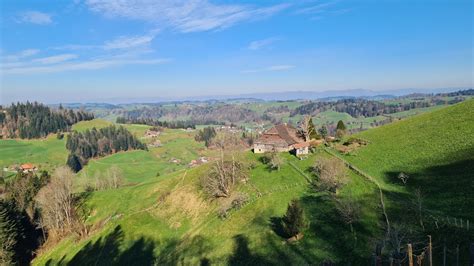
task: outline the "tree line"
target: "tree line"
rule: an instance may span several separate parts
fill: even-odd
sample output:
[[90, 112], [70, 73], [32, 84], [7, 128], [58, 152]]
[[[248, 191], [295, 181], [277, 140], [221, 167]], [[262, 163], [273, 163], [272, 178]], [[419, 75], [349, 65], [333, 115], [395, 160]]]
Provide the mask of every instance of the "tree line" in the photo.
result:
[[190, 128], [195, 129], [197, 124], [191, 121], [179, 121], [181, 120], [173, 121], [160, 121], [156, 119], [150, 118], [133, 118], [119, 117], [116, 119], [116, 123], [121, 124], [140, 124], [152, 126], [156, 126], [174, 129], [185, 129]]
[[2, 129], [2, 135], [6, 138], [16, 138], [29, 139], [46, 137], [48, 134], [53, 133], [68, 131], [72, 125], [80, 121], [90, 120], [94, 119], [94, 115], [82, 110], [74, 111], [71, 109], [66, 109], [61, 106], [56, 111], [42, 104], [35, 102], [31, 103], [27, 102], [25, 103], [14, 103], [8, 107], [2, 110], [0, 117], [0, 125]]
[[84, 133], [75, 131], [67, 136], [66, 147], [70, 152], [67, 160], [67, 164], [72, 170], [76, 172], [80, 171], [90, 158], [105, 156], [111, 154], [121, 151], [134, 150], [132, 149], [147, 150], [146, 145], [141, 142], [131, 133], [125, 128], [121, 126], [117, 127], [113, 125], [111, 126], [99, 129], [93, 128], [91, 130], [87, 129]]
[[412, 109], [429, 107], [435, 105], [429, 102], [421, 101], [412, 102], [404, 104], [387, 104], [382, 102], [362, 99], [345, 99], [332, 102], [312, 102], [298, 107], [290, 113], [291, 116], [300, 115], [313, 114], [331, 110], [348, 114], [354, 117], [372, 117], [384, 114], [390, 114], [405, 111]]

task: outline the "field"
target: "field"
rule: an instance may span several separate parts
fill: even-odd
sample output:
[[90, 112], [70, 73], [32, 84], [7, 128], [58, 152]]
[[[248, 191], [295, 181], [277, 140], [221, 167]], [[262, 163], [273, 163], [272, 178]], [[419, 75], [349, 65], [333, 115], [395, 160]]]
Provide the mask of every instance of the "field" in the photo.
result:
[[[38, 265], [44, 264], [48, 261], [54, 263], [60, 261], [75, 264], [81, 263], [100, 264], [105, 263], [111, 258], [100, 254], [116, 254], [117, 263], [128, 264], [134, 255], [134, 262], [147, 264], [153, 261], [163, 264], [197, 264], [207, 261], [213, 264], [221, 264], [238, 260], [242, 263], [262, 264], [279, 263], [284, 259], [293, 264], [304, 264], [330, 258], [336, 261], [340, 260], [342, 253], [352, 250], [354, 243], [348, 226], [337, 221], [337, 214], [325, 196], [310, 189], [305, 178], [289, 164], [285, 164], [280, 171], [269, 171], [266, 166], [260, 163], [257, 155], [249, 154], [247, 159], [257, 164], [251, 173], [250, 184], [241, 184], [237, 190], [247, 193], [252, 201], [240, 210], [232, 211], [230, 218], [222, 220], [217, 217], [217, 211], [223, 202], [207, 200], [199, 189], [198, 180], [205, 172], [207, 166], [185, 170], [181, 170], [147, 181], [135, 186], [112, 190], [96, 192], [88, 196], [87, 205], [92, 212], [87, 222], [94, 223], [108, 219], [111, 220], [102, 230], [88, 239], [75, 243], [72, 239], [63, 242], [34, 261]], [[357, 175], [350, 174], [351, 182], [340, 195], [354, 195], [364, 202], [363, 219], [355, 227], [361, 241], [351, 254], [355, 260], [362, 260], [370, 256], [368, 247], [370, 238], [378, 233], [376, 196], [372, 185]], [[286, 244], [276, 224], [285, 211], [288, 203], [292, 198], [301, 198], [307, 210], [312, 223], [300, 244], [296, 245]], [[306, 171], [318, 156], [327, 156], [321, 152], [305, 160], [301, 161], [291, 156], [285, 156], [285, 160]], [[257, 191], [263, 194], [257, 197]]]
[[[194, 142], [194, 132], [167, 129], [158, 137], [163, 145], [146, 151], [135, 151], [123, 152], [92, 160], [76, 177], [77, 192], [82, 193], [85, 184], [93, 181], [97, 173], [105, 173], [111, 166], [116, 166], [122, 170], [127, 184], [121, 188], [83, 194], [84, 205], [89, 212], [86, 222], [95, 228], [89, 237], [81, 240], [71, 237], [42, 252], [32, 263], [36, 265], [68, 263], [74, 265], [110, 263], [111, 253], [118, 264], [126, 265], [131, 263], [148, 264], [153, 261], [163, 264], [174, 264], [178, 263], [193, 264], [209, 261], [213, 264], [221, 264], [238, 260], [248, 263], [279, 263], [281, 259], [292, 258], [292, 263], [303, 264], [330, 258], [335, 261], [341, 261], [341, 254], [353, 249], [353, 236], [348, 226], [340, 222], [332, 204], [324, 193], [314, 191], [306, 179], [295, 167], [311, 178], [310, 167], [316, 159], [327, 154], [321, 151], [302, 161], [290, 155], [284, 155], [285, 163], [280, 171], [271, 171], [259, 161], [261, 157], [246, 151], [246, 160], [254, 165], [248, 183], [239, 185], [236, 193], [246, 193], [251, 201], [241, 209], [232, 211], [229, 218], [222, 220], [217, 216], [218, 209], [229, 201], [212, 201], [206, 198], [199, 185], [199, 179], [207, 172], [208, 164], [191, 169], [186, 164], [200, 156], [217, 157], [216, 151], [205, 149], [203, 143]], [[350, 172], [351, 183], [341, 191], [341, 196], [354, 195], [364, 203], [363, 219], [354, 227], [361, 240], [351, 254], [355, 260], [365, 261], [369, 254], [370, 239], [379, 234], [378, 223], [379, 214], [374, 186], [363, 178]], [[301, 199], [312, 223], [299, 245], [286, 244], [277, 225], [290, 200], [296, 198]], [[26, 141], [31, 145], [46, 143], [43, 149], [29, 149], [31, 162], [38, 163], [46, 159], [40, 154], [54, 146], [55, 154], [63, 154], [64, 160], [56, 160], [57, 165], [64, 164], [67, 153], [63, 141], [52, 137], [42, 141]], [[76, 124], [74, 130], [82, 131], [92, 127], [106, 127], [108, 122], [98, 119]], [[148, 126], [126, 125], [126, 127], [141, 137]], [[1, 141], [1, 145], [7, 145], [9, 141]], [[341, 240], [348, 245], [340, 245]]]
[[348, 160], [378, 179], [386, 190], [397, 192], [405, 190], [396, 176], [401, 172], [408, 174], [410, 178], [407, 183], [408, 193], [419, 187], [425, 195], [430, 208], [457, 217], [474, 220], [474, 212], [470, 206], [474, 206], [474, 199], [471, 194], [474, 189], [472, 181], [474, 170], [474, 99], [456, 105], [443, 108], [439, 110], [394, 123], [378, 128], [360, 133], [356, 136], [370, 141], [368, 146], [357, 150], [354, 154], [346, 156]]
[[45, 139], [35, 140], [0, 140], [0, 167], [8, 167], [14, 164], [31, 163], [37, 164], [37, 166], [43, 169], [51, 169], [57, 166], [65, 164], [67, 157], [67, 151], [65, 148], [65, 139], [58, 140], [56, 135], [51, 135]]

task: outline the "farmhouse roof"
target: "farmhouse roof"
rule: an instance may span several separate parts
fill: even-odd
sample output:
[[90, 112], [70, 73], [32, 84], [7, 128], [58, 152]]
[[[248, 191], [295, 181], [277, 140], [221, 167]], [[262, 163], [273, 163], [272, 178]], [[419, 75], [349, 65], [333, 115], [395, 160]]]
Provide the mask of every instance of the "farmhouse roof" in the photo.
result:
[[30, 163], [24, 163], [26, 164], [22, 164], [20, 167], [21, 169], [26, 170], [34, 169], [34, 165], [33, 165]]
[[297, 149], [307, 147], [309, 147], [309, 142], [300, 142], [302, 143], [297, 143], [292, 146]]
[[304, 141], [298, 136], [297, 131], [293, 126], [286, 124], [280, 124], [273, 127], [264, 132], [262, 136], [255, 142], [259, 143], [270, 144], [276, 144], [291, 145], [302, 142]]

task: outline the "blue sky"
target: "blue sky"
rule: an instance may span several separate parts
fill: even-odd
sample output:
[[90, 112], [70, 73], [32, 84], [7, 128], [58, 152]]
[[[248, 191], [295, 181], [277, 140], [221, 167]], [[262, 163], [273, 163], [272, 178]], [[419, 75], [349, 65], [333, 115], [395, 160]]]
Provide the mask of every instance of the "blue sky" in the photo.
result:
[[376, 90], [411, 88], [473, 87], [473, 3], [469, 0], [398, 0], [346, 1], [340, 0], [262, 1], [219, 1], [193, 0], [189, 1], [111, 0], [47, 1], [5, 0], [0, 3], [1, 59], [1, 102], [32, 100], [55, 102], [105, 101], [111, 98], [177, 97], [207, 95], [233, 95], [257, 92], [275, 92], [300, 90], [315, 91], [353, 89], [360, 88]]

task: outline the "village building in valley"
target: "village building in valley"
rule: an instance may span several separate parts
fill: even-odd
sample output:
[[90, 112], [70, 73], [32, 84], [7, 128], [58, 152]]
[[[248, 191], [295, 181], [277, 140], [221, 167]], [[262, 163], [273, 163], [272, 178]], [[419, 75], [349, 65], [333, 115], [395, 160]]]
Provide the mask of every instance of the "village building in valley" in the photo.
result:
[[309, 150], [309, 143], [305, 141], [303, 137], [299, 135], [297, 129], [290, 125], [283, 123], [285, 124], [280, 124], [273, 127], [264, 132], [254, 143], [253, 147], [254, 153], [277, 152], [294, 152], [296, 156], [304, 155], [308, 154]]

